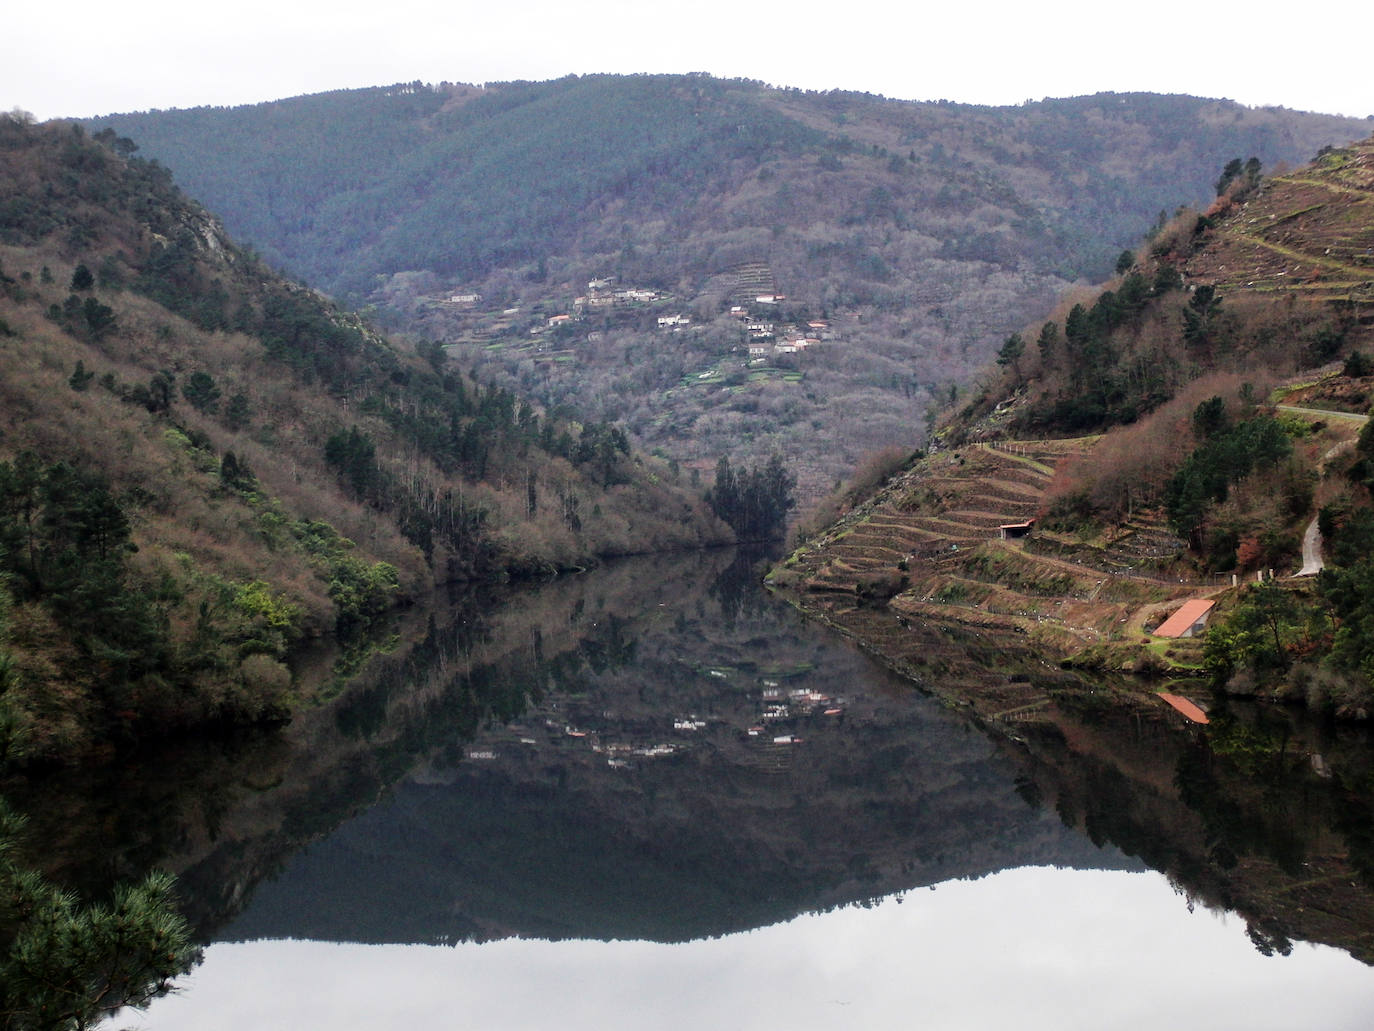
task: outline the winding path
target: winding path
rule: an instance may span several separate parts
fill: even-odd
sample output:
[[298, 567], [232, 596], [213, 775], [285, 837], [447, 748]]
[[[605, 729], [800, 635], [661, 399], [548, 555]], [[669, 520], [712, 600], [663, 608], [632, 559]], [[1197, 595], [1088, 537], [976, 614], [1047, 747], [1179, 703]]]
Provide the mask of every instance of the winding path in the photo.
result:
[[1305, 531], [1302, 547], [1303, 566], [1294, 577], [1303, 577], [1315, 575], [1324, 568], [1321, 547], [1322, 539], [1318, 524], [1318, 519], [1314, 517]]
[[[1321, 545], [1322, 541], [1318, 518], [1314, 517], [1305, 531], [1302, 545], [1303, 567], [1293, 576], [1302, 577], [1317, 575], [1324, 567]], [[1278, 410], [1301, 415], [1312, 415], [1330, 419], [1340, 419], [1362, 426], [1369, 421], [1369, 416], [1352, 413], [1308, 408], [1288, 405], [1277, 405]], [[1324, 454], [1318, 465], [1318, 474], [1324, 476], [1328, 461], [1355, 446], [1356, 440], [1347, 440], [1336, 444]]]

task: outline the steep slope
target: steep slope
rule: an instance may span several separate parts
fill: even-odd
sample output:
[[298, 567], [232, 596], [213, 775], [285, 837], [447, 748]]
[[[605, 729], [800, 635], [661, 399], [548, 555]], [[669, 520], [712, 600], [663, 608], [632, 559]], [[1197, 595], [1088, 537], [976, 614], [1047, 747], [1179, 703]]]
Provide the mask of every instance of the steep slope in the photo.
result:
[[[601, 418], [623, 422], [639, 442], [706, 470], [722, 455], [758, 461], [781, 449], [816, 495], [872, 450], [920, 442], [927, 411], [986, 361], [998, 336], [1045, 312], [1069, 281], [1099, 277], [1156, 213], [1203, 200], [1227, 159], [1255, 154], [1264, 164], [1299, 161], [1366, 131], [1359, 121], [1188, 98], [1111, 94], [1003, 108], [908, 103], [852, 93], [809, 93], [699, 76], [589, 76], [485, 87], [408, 85], [319, 95], [251, 107], [117, 115], [88, 122], [134, 139], [272, 260], [337, 293], [375, 303], [403, 326], [456, 347], [484, 376]], [[612, 279], [635, 298], [620, 301], [587, 285]]]
[[13, 601], [3, 608], [0, 759], [77, 753], [96, 735], [136, 736], [221, 720], [280, 718], [295, 701], [287, 658], [293, 643], [334, 630], [366, 637], [391, 607], [440, 582], [508, 576], [586, 564], [600, 556], [723, 541], [729, 534], [697, 501], [668, 485], [670, 471], [631, 453], [624, 435], [610, 425], [555, 419], [498, 388], [480, 387], [434, 349], [408, 354], [315, 293], [272, 274], [228, 238], [213, 217], [180, 195], [163, 167], [134, 158], [111, 133], [93, 141], [76, 126], [35, 127], [8, 115], [0, 125], [0, 413], [0, 580]]
[[[832, 526], [806, 542], [769, 575], [772, 586], [796, 598], [804, 609], [865, 640], [900, 667], [913, 669], [924, 682], [967, 672], [966, 683], [977, 686], [974, 705], [987, 716], [1042, 702], [1044, 691], [1023, 673], [1039, 666], [1038, 654], [1059, 658], [1120, 635], [1123, 625], [1138, 608], [1192, 592], [1192, 585], [1181, 586], [1171, 567], [1181, 544], [1146, 514], [1116, 528], [1109, 541], [1082, 547], [1069, 537], [1040, 530], [1026, 536], [1005, 537], [1000, 527], [1023, 527], [1043, 516], [1057, 465], [1092, 453], [1097, 438], [975, 444], [921, 458]], [[950, 635], [947, 648], [931, 649], [932, 627]]]
[[1183, 265], [1187, 280], [1210, 284], [1224, 297], [1272, 298], [1280, 293], [1294, 304], [1335, 306], [1365, 332], [1374, 322], [1374, 140], [1366, 139], [1342, 148], [1329, 149], [1312, 164], [1294, 172], [1269, 178], [1237, 204], [1221, 200], [1209, 214], [1216, 223], [1206, 235], [1205, 244]]
[[[1360, 413], [1369, 403], [1374, 342], [1373, 139], [1323, 155], [1312, 166], [1267, 180], [1235, 161], [1217, 185], [1218, 197], [1205, 214], [1185, 212], [1150, 237], [1142, 254], [1095, 294], [1066, 297], [1050, 322], [1009, 337], [970, 404], [948, 413], [934, 452], [911, 463], [871, 498], [805, 543], [771, 578], [805, 609], [848, 629], [898, 665], [930, 661], [918, 624], [981, 640], [977, 647], [1013, 676], [982, 685], [965, 699], [990, 718], [1043, 707], [1047, 694], [1026, 671], [1047, 659], [1153, 673], [1209, 673], [1236, 692], [1297, 697], [1342, 716], [1367, 719], [1371, 697], [1367, 612], [1374, 437]], [[1185, 598], [1217, 601], [1207, 642], [1163, 640], [1148, 633]], [[1282, 588], [1238, 586], [1299, 571], [1303, 544], [1319, 530], [1328, 537], [1327, 569], [1314, 582], [1298, 580]]]

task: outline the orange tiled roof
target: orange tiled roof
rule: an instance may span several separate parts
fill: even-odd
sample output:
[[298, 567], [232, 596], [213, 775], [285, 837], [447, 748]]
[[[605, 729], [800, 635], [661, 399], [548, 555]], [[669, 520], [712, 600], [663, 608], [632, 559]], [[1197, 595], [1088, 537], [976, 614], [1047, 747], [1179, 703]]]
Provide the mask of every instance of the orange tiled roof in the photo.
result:
[[1215, 601], [1208, 599], [1193, 599], [1185, 603], [1171, 616], [1154, 631], [1154, 636], [1176, 638], [1186, 632], [1195, 622], [1215, 605]]

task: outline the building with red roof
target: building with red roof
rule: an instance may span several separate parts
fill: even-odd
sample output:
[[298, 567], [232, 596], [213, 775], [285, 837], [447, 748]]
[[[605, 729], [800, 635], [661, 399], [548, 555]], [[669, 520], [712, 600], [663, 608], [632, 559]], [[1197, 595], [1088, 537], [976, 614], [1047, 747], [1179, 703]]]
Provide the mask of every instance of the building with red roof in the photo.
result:
[[1210, 599], [1193, 599], [1186, 602], [1154, 631], [1154, 636], [1170, 638], [1190, 638], [1204, 629], [1211, 610], [1216, 603]]

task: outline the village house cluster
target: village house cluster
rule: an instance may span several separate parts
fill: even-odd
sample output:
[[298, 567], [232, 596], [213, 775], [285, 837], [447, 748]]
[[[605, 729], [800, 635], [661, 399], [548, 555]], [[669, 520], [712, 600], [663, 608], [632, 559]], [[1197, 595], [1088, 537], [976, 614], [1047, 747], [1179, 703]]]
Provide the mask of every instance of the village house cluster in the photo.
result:
[[628, 287], [617, 289], [614, 276], [590, 280], [587, 285], [587, 294], [574, 298], [574, 307], [581, 309], [609, 308], [619, 306], [648, 303], [658, 300], [660, 296], [659, 292], [653, 289], [638, 287]]
[[[543, 329], [553, 329], [571, 322], [592, 311], [642, 305], [660, 300], [662, 296], [658, 290], [634, 286], [617, 289], [614, 277], [592, 279], [587, 285], [588, 293], [574, 297], [571, 311], [548, 316], [543, 327], [535, 326], [530, 330], [535, 335]], [[678, 328], [691, 324], [691, 318], [685, 315], [677, 314], [657, 318], [660, 328]]]
[[[732, 303], [726, 314], [742, 324], [745, 334], [744, 347], [749, 365], [761, 365], [776, 357], [800, 354], [817, 345], [835, 339], [828, 322], [821, 320], [782, 323], [777, 317], [786, 298], [785, 294], [770, 292], [737, 296], [741, 303]], [[672, 299], [659, 291], [648, 287], [618, 284], [616, 277], [606, 276], [588, 280], [585, 293], [574, 298], [569, 309], [537, 317], [528, 330], [530, 335], [537, 336], [572, 324], [595, 312], [607, 312], [619, 309], [641, 310], [650, 305], [665, 309]], [[683, 332], [694, 325], [693, 316], [680, 311], [654, 315], [656, 329], [665, 332]], [[470, 311], [481, 305], [482, 295], [475, 292], [454, 292], [447, 296], [448, 305]], [[517, 315], [519, 308], [503, 311], [504, 316]], [[594, 331], [588, 338], [594, 340], [598, 334]]]
[[751, 364], [758, 364], [773, 356], [798, 354], [831, 338], [828, 322], [814, 319], [804, 324], [787, 324], [780, 326], [775, 322], [756, 316], [754, 309], [760, 307], [766, 309], [777, 305], [786, 299], [782, 294], [764, 294], [754, 297], [753, 305], [735, 304], [729, 310], [729, 316], [744, 322], [748, 338], [748, 351]]

